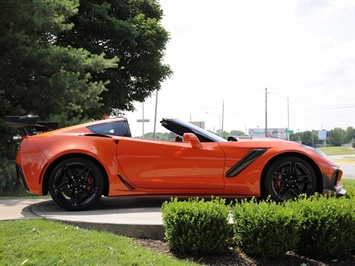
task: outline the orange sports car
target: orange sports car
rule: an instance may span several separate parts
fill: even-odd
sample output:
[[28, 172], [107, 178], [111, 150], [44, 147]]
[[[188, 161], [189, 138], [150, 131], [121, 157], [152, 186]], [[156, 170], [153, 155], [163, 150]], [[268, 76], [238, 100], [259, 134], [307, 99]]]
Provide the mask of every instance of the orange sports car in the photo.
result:
[[56, 123], [40, 123], [37, 116], [9, 116], [4, 120], [10, 126], [23, 128], [25, 133], [20, 140], [16, 162], [17, 174], [23, 185], [29, 192], [40, 195], [45, 195], [49, 192], [53, 200], [61, 207], [68, 210], [83, 210], [93, 205], [104, 195], [108, 197], [168, 196], [185, 197], [193, 196], [204, 197], [210, 196], [239, 197], [270, 197], [277, 201], [283, 201], [303, 194], [310, 195], [316, 192], [342, 195], [346, 193], [341, 184], [342, 173], [337, 164], [321, 152], [313, 148], [293, 142], [274, 139], [239, 139], [232, 137], [226, 140], [200, 128], [192, 124], [175, 119], [162, 119], [161, 124], [177, 136], [170, 141], [137, 138], [131, 137], [130, 127], [126, 118], [107, 119], [58, 129]]

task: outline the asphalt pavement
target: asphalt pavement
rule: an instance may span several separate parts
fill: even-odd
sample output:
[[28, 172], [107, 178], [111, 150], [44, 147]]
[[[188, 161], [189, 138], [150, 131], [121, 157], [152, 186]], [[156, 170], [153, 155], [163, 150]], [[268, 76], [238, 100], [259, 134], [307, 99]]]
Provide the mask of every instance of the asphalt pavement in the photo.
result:
[[338, 163], [340, 167], [340, 168], [343, 172], [343, 178], [346, 179], [350, 179], [354, 180], [355, 178], [355, 164], [343, 163]]
[[[342, 155], [328, 156], [332, 159], [337, 163], [339, 164], [340, 168], [343, 172], [343, 178], [350, 179], [355, 179], [355, 154], [352, 154], [348, 155]], [[348, 160], [349, 160], [353, 162], [354, 163], [345, 162], [341, 162]]]

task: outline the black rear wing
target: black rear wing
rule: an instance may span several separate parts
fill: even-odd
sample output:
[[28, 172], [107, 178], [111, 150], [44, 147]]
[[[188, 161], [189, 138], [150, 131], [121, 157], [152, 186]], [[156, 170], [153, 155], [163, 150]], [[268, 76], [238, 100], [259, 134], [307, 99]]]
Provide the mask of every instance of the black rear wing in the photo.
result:
[[33, 135], [48, 131], [54, 130], [58, 128], [59, 124], [60, 123], [54, 122], [39, 122], [39, 116], [37, 115], [29, 115], [25, 116], [5, 116], [5, 124], [11, 127], [18, 128], [23, 128], [25, 136], [26, 135]]

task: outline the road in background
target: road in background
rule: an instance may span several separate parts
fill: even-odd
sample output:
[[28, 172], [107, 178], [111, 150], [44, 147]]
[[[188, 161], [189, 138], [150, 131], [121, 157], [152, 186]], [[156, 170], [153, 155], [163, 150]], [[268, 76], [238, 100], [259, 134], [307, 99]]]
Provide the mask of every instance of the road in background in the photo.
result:
[[[355, 179], [355, 154], [351, 154], [349, 155], [337, 155], [329, 156], [330, 158], [339, 164], [340, 168], [343, 172], [343, 178], [351, 179]], [[349, 162], [341, 162], [343, 161], [351, 161]]]
[[340, 168], [343, 172], [343, 178], [350, 179], [355, 179], [355, 163], [338, 163], [340, 166]]

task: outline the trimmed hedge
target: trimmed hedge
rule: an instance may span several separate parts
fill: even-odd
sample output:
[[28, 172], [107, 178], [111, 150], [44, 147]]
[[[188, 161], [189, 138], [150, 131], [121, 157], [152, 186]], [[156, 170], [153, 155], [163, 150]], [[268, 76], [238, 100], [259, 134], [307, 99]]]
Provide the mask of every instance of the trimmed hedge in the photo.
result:
[[171, 249], [179, 253], [196, 255], [201, 254], [214, 254], [223, 252], [225, 249], [225, 243], [229, 236], [230, 230], [229, 220], [230, 206], [226, 205], [225, 199], [213, 199], [209, 201], [196, 198], [185, 201], [179, 201], [175, 198], [168, 202], [164, 202], [162, 206], [162, 216], [165, 229], [165, 238]]
[[328, 197], [321, 195], [316, 195], [306, 200], [300, 200], [291, 204], [294, 209], [299, 211], [301, 215], [302, 223], [301, 237], [298, 246], [298, 252], [302, 254], [312, 254], [313, 257], [319, 257], [332, 258], [350, 255], [355, 249], [355, 204], [354, 199]]
[[250, 201], [243, 200], [241, 203], [236, 205], [233, 213], [234, 223], [234, 228], [237, 244], [245, 253], [266, 258], [273, 258], [283, 256], [285, 255], [287, 251], [295, 249], [299, 241], [299, 238], [301, 226], [300, 215], [296, 210], [288, 207], [281, 206], [278, 203], [270, 201], [265, 201], [257, 202], [254, 198]]
[[[230, 238], [232, 227], [237, 246], [247, 254], [267, 258], [274, 258], [284, 256], [287, 251], [295, 250], [299, 253], [325, 258], [338, 258], [351, 255], [355, 250], [355, 213], [354, 194], [355, 188], [350, 186], [348, 192], [350, 192], [347, 196], [338, 198], [331, 196], [317, 195], [307, 198], [301, 197], [293, 201], [278, 203], [271, 201], [243, 200], [239, 203], [226, 205], [225, 199], [214, 199], [207, 201], [196, 198], [185, 201], [179, 201], [175, 198], [168, 202], [164, 202], [162, 208], [163, 221], [165, 229], [165, 238], [171, 249], [179, 253], [196, 255], [226, 252], [227, 247], [226, 243]], [[231, 213], [234, 221], [233, 225], [229, 221]]]

